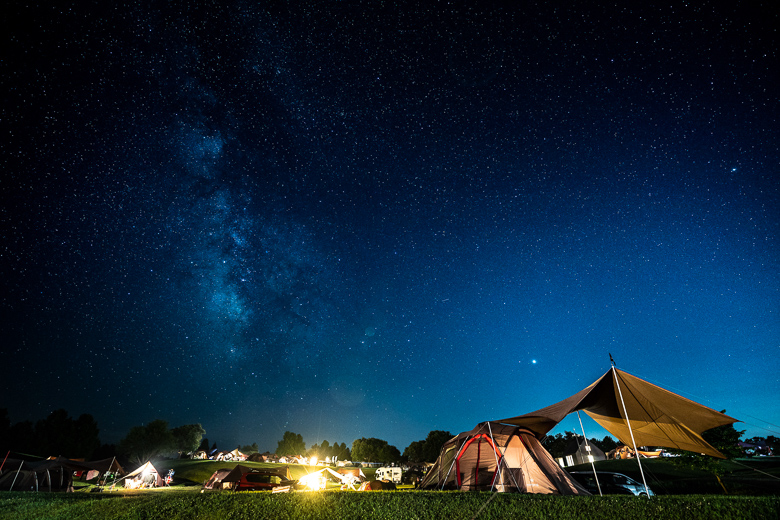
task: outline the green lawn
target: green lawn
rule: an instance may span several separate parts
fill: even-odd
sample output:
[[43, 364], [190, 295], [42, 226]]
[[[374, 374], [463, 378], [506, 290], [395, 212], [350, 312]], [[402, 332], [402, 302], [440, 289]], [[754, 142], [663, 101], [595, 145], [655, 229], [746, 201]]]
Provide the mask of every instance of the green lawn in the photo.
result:
[[[0, 492], [0, 520], [49, 519], [142, 519], [181, 520], [232, 519], [326, 519], [342, 520], [351, 518], [392, 519], [437, 519], [441, 518], [514, 519], [674, 519], [687, 520], [720, 518], [737, 519], [780, 519], [780, 459], [759, 459], [724, 462], [722, 482], [730, 494], [725, 495], [715, 476], [661, 460], [644, 460], [643, 465], [650, 485], [658, 495], [651, 499], [627, 496], [584, 497], [401, 490], [393, 492], [356, 492], [335, 490], [281, 494], [258, 492], [200, 491], [200, 485], [218, 468], [235, 466], [234, 462], [176, 460], [159, 462], [156, 466], [163, 473], [172, 468], [176, 471], [175, 485], [169, 488], [129, 491], [119, 487], [113, 491], [93, 492], [94, 486], [77, 481], [75, 493]], [[599, 470], [620, 472], [639, 479], [638, 468], [634, 460], [603, 461], [597, 464]], [[292, 477], [297, 478], [321, 468], [290, 465]], [[271, 467], [275, 465], [257, 463], [245, 463], [257, 467]], [[363, 470], [372, 475], [374, 470]]]
[[339, 520], [358, 518], [395, 520], [402, 519], [542, 519], [547, 518], [559, 520], [618, 519], [654, 520], [659, 519], [697, 520], [702, 519], [778, 519], [780, 497], [706, 496], [662, 496], [650, 499], [627, 496], [593, 497], [568, 497], [536, 495], [414, 491], [369, 492], [335, 491], [274, 494], [267, 492], [198, 492], [196, 487], [127, 493], [40, 493], [0, 492], [0, 520], [65, 519], [113, 519], [210, 520], [214, 519]]

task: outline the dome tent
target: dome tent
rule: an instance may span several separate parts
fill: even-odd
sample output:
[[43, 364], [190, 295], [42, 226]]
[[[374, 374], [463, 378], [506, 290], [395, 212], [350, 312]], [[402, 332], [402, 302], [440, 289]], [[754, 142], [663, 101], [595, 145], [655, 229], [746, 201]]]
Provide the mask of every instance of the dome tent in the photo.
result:
[[436, 462], [419, 485], [421, 489], [490, 491], [572, 495], [591, 495], [557, 465], [551, 455], [543, 448], [533, 432], [524, 428], [492, 422], [482, 422], [470, 431], [461, 433], [445, 443]]

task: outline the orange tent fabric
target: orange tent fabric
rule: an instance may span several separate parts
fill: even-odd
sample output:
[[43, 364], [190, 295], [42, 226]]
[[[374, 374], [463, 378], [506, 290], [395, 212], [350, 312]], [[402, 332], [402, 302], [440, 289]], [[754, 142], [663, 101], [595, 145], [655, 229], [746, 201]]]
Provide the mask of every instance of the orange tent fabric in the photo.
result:
[[[613, 367], [593, 384], [563, 401], [530, 413], [496, 422], [526, 427], [533, 431], [541, 438], [570, 413], [582, 410], [613, 435], [626, 445], [632, 445], [629, 423], [637, 446], [656, 446], [673, 448], [705, 454], [721, 458], [726, 458], [702, 438], [701, 433], [712, 428], [738, 422], [733, 418], [659, 387]], [[625, 413], [620, 398], [621, 392], [625, 405]]]

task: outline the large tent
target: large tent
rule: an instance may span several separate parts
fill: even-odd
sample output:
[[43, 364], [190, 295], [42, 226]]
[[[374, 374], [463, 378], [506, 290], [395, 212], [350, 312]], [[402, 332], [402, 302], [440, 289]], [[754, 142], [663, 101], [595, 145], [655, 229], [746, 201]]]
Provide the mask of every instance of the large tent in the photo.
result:
[[20, 491], [24, 490], [41, 491], [73, 491], [73, 472], [87, 471], [91, 475], [104, 474], [108, 472], [122, 474], [124, 471], [114, 458], [95, 461], [78, 461], [61, 457], [38, 461], [26, 461], [15, 459], [5, 459], [0, 476], [0, 490], [9, 490]]
[[419, 485], [423, 489], [492, 490], [502, 492], [516, 492], [569, 495], [590, 495], [587, 491], [557, 465], [550, 454], [543, 448], [533, 432], [524, 428], [490, 422], [485, 422], [477, 425], [473, 430], [459, 434], [445, 443], [436, 462]]
[[673, 448], [725, 458], [722, 454], [703, 439], [701, 433], [712, 428], [733, 423], [738, 421], [724, 414], [668, 391], [616, 368], [612, 368], [591, 385], [563, 401], [530, 413], [497, 421], [527, 428], [541, 438], [570, 413], [582, 410], [623, 443], [630, 446], [655, 446]]

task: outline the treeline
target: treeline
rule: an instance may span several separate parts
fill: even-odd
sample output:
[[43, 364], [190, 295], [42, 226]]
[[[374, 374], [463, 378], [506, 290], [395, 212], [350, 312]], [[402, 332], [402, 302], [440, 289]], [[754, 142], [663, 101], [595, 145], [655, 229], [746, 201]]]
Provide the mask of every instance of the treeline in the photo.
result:
[[286, 430], [283, 436], [282, 440], [278, 441], [275, 454], [281, 456], [291, 456], [304, 455], [308, 457], [316, 456], [320, 460], [332, 459], [335, 457], [341, 460], [351, 460], [353, 454], [344, 442], [340, 444], [337, 442], [331, 445], [328, 440], [324, 440], [319, 444], [314, 444], [310, 449], [306, 450], [305, 443], [301, 435]]
[[4, 457], [9, 451], [15, 456], [40, 458], [59, 456], [75, 459], [97, 460], [114, 457], [130, 463], [142, 463], [159, 456], [174, 457], [182, 453], [190, 452], [198, 447], [205, 432], [200, 424], [185, 425], [173, 428], [169, 427], [167, 422], [162, 420], [153, 421], [144, 426], [133, 427], [118, 445], [102, 444], [99, 438], [99, 430], [96, 420], [89, 414], [83, 414], [74, 420], [65, 409], [55, 410], [45, 418], [34, 423], [28, 420], [12, 424], [7, 409], [0, 409], [0, 449]]
[[83, 414], [74, 420], [65, 409], [55, 410], [45, 418], [34, 423], [28, 420], [11, 424], [7, 409], [0, 409], [0, 447], [3, 451], [2, 457], [11, 449], [16, 454], [39, 457], [64, 456], [71, 458], [99, 459], [113, 456], [114, 446], [102, 445], [99, 439], [99, 430], [95, 419], [89, 414]]
[[[542, 442], [543, 447], [555, 458], [563, 457], [568, 444], [570, 440], [579, 436], [573, 432], [567, 431], [563, 434], [548, 435]], [[589, 444], [595, 446], [605, 453], [606, 453], [618, 447], [618, 442], [608, 435], [602, 439], [592, 438], [587, 439]]]

